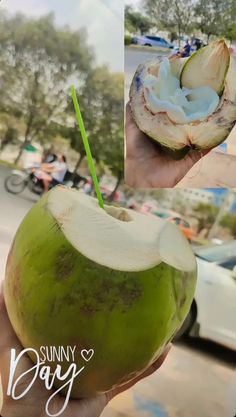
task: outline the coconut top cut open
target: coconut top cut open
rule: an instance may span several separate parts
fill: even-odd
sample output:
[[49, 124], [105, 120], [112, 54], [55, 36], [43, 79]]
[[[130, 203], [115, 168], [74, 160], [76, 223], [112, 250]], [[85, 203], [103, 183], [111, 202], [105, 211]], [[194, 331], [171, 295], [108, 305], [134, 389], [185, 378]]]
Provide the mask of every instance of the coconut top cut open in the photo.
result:
[[196, 267], [196, 261], [190, 245], [177, 226], [155, 216], [146, 215], [127, 209], [105, 206], [105, 210], [100, 208], [96, 199], [90, 197], [80, 192], [62, 187], [57, 187], [48, 194], [47, 207], [58, 224], [65, 237], [80, 253], [98, 264], [120, 271], [140, 271], [150, 269], [163, 262], [179, 270], [189, 272], [194, 271]]

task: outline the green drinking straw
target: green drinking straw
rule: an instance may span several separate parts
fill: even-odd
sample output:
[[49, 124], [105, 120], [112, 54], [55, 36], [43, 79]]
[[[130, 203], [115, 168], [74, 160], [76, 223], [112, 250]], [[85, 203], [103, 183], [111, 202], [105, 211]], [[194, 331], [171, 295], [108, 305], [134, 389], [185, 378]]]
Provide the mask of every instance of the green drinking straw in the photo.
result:
[[77, 97], [76, 90], [74, 86], [71, 87], [71, 91], [72, 99], [74, 104], [77, 121], [79, 126], [82, 138], [86, 153], [90, 172], [92, 177], [96, 193], [98, 199], [99, 205], [103, 210], [104, 208], [104, 203], [102, 195], [97, 176], [96, 171], [95, 165], [93, 159], [90, 147], [88, 138], [84, 124], [79, 104]]

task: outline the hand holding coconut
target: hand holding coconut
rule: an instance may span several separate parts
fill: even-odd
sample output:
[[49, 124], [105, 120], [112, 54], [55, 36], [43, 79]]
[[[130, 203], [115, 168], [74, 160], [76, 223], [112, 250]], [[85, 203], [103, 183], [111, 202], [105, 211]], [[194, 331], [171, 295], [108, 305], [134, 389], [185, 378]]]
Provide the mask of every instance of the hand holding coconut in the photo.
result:
[[[77, 191], [58, 186], [41, 199], [26, 216], [16, 234], [8, 259], [4, 284], [4, 298], [11, 323], [22, 345], [37, 366], [33, 352], [41, 352], [41, 347], [75, 347], [73, 359], [60, 360], [59, 370], [66, 376], [72, 366], [84, 371], [73, 380], [69, 391], [66, 380], [59, 377], [53, 380], [53, 388], [74, 400], [62, 415], [72, 417], [78, 412], [81, 417], [98, 417], [110, 399], [152, 373], [161, 365], [167, 353], [169, 343], [181, 326], [192, 304], [196, 283], [197, 267], [195, 257], [189, 244], [177, 226], [157, 217], [149, 216], [126, 209], [104, 205], [100, 191], [82, 118], [75, 93], [73, 89], [75, 107], [98, 195], [98, 201]], [[6, 339], [3, 343], [3, 355], [7, 355], [10, 346], [18, 341], [4, 312], [2, 326], [6, 333]], [[58, 358], [47, 358], [42, 361], [44, 368], [54, 371], [58, 370]], [[46, 399], [39, 382], [33, 397], [39, 405]], [[86, 351], [94, 354], [89, 362], [82, 353]], [[55, 407], [61, 406], [61, 397], [53, 397], [56, 402]], [[4, 386], [6, 390], [7, 373], [5, 369]], [[27, 358], [23, 369], [31, 365]], [[15, 407], [10, 400], [8, 410]], [[60, 416], [52, 410], [50, 416]], [[46, 379], [43, 372], [40, 379]]]
[[[16, 336], [8, 317], [2, 292], [0, 294], [0, 327], [1, 331], [0, 348], [0, 375], [2, 380], [3, 402], [3, 407], [0, 411], [2, 417], [29, 417], [27, 416], [42, 417], [45, 415], [45, 403], [51, 394], [45, 388], [44, 384], [40, 381], [36, 381], [28, 395], [21, 400], [16, 402], [10, 397], [6, 395], [9, 377], [10, 350], [14, 347], [18, 353], [22, 350], [22, 346]], [[99, 417], [107, 404], [112, 398], [130, 388], [142, 379], [150, 375], [158, 369], [164, 361], [169, 351], [170, 347], [168, 347], [160, 358], [155, 362], [142, 374], [137, 378], [125, 385], [117, 388], [105, 394], [86, 400], [71, 400], [68, 407], [63, 415], [65, 417]], [[24, 357], [21, 362], [18, 371], [18, 375], [28, 371], [32, 366], [32, 362], [28, 357]], [[54, 410], [61, 410], [64, 400], [59, 394], [54, 400]], [[30, 375], [24, 379], [24, 387], [31, 382]]]
[[[229, 49], [223, 40], [219, 40], [198, 51], [189, 58], [184, 59], [175, 57], [153, 60], [140, 65], [137, 70], [130, 89], [130, 102], [132, 115], [137, 126], [144, 134], [133, 141], [127, 134], [127, 162], [126, 173], [129, 185], [142, 186], [163, 187], [172, 187], [180, 180], [201, 156], [224, 141], [228, 136], [235, 124], [236, 118], [236, 65], [234, 59], [230, 57]], [[136, 170], [140, 164], [142, 169], [138, 176], [143, 179], [143, 184], [137, 179], [131, 177], [134, 170], [134, 159], [138, 154], [139, 158], [136, 165]], [[149, 159], [150, 167], [144, 169], [142, 161]], [[159, 148], [154, 146], [150, 139], [159, 144]], [[168, 164], [166, 169], [162, 168], [164, 163]], [[174, 162], [183, 159], [179, 164]], [[127, 123], [131, 123], [129, 117]]]
[[193, 166], [205, 155], [210, 151], [208, 150], [198, 152], [191, 150], [183, 159], [175, 160], [169, 153], [152, 141], [151, 141], [149, 137], [138, 128], [132, 116], [130, 105], [128, 102], [126, 109], [126, 153], [125, 176], [125, 181], [128, 186], [135, 188], [171, 188], [178, 184]]

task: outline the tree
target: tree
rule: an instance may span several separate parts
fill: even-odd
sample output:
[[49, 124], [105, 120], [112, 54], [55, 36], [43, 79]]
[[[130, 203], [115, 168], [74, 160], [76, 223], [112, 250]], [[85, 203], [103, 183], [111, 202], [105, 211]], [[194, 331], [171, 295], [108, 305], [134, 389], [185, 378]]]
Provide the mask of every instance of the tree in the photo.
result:
[[220, 223], [220, 225], [228, 229], [229, 229], [235, 239], [236, 237], [236, 214], [228, 214], [224, 216]]
[[9, 144], [15, 142], [18, 138], [18, 133], [16, 129], [14, 127], [8, 126], [6, 131], [5, 132], [5, 133], [0, 144], [0, 152]]
[[[77, 92], [84, 121], [91, 145], [92, 154], [97, 163], [101, 162], [106, 165], [117, 179], [117, 188], [123, 177], [124, 143], [124, 78], [123, 74], [110, 73], [107, 67], [103, 66], [91, 71], [85, 83]], [[72, 147], [80, 154], [79, 158], [75, 167], [76, 172], [86, 154], [84, 148], [82, 139], [75, 118], [74, 108], [71, 99], [68, 108], [69, 120], [73, 122], [64, 129], [63, 135], [70, 139]]]
[[146, 33], [152, 28], [153, 24], [151, 20], [146, 16], [145, 16], [139, 12], [134, 11], [132, 7], [130, 6], [126, 6], [125, 9], [125, 29], [132, 33], [140, 31], [141, 35], [145, 34]]
[[51, 14], [36, 20], [32, 20], [20, 15], [0, 19], [0, 63], [4, 63], [4, 71], [0, 75], [0, 81], [4, 87], [4, 93], [1, 99], [1, 109], [22, 119], [25, 124], [24, 140], [15, 162], [18, 162], [24, 148], [33, 138], [42, 139], [47, 133], [49, 126], [53, 120], [60, 120], [67, 105], [68, 88], [72, 78], [80, 79], [81, 84], [85, 81], [93, 61], [93, 57], [86, 44], [86, 38], [81, 31], [74, 32], [67, 28], [58, 29], [54, 24], [54, 18]]
[[232, 42], [236, 40], [236, 25], [235, 23], [231, 23], [233, 24], [229, 25], [225, 32], [225, 34], [226, 38], [230, 40]]
[[198, 228], [200, 232], [203, 229], [208, 229], [212, 226], [219, 211], [219, 209], [215, 206], [210, 204], [200, 203], [193, 209], [199, 222], [199, 226]]
[[193, 4], [193, 0], [144, 0], [145, 9], [147, 13], [151, 18], [153, 22], [155, 21], [161, 27], [170, 31], [177, 31], [180, 45], [181, 36], [185, 33], [189, 33], [189, 29], [192, 25], [194, 12]]
[[18, 122], [17, 118], [16, 118], [10, 114], [0, 113], [1, 127], [0, 148], [0, 152], [2, 152], [6, 146], [10, 144], [14, 144], [18, 143], [19, 139], [19, 131], [21, 127], [18, 123]]
[[198, 0], [195, 6], [195, 11], [196, 23], [198, 27], [203, 33], [207, 35], [207, 42], [209, 42], [210, 36], [213, 35], [219, 36], [220, 35], [226, 35], [227, 29], [231, 23], [234, 23], [235, 11], [235, 0], [210, 0], [206, 1], [204, 0]]

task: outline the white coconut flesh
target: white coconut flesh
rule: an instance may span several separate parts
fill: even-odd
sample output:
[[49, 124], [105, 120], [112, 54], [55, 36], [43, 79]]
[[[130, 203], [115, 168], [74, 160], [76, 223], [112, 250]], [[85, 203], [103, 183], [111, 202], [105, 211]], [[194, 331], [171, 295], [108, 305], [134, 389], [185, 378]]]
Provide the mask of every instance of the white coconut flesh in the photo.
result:
[[105, 210], [100, 208], [96, 199], [90, 197], [80, 192], [62, 187], [57, 187], [48, 194], [47, 207], [54, 218], [60, 226], [61, 230], [65, 237], [78, 252], [98, 264], [120, 271], [143, 271], [154, 267], [163, 262], [179, 270], [188, 272], [195, 271], [196, 261], [189, 243], [177, 226], [155, 216], [146, 215], [127, 209], [105, 206]]
[[181, 88], [179, 79], [172, 74], [170, 62], [168, 58], [165, 58], [160, 65], [158, 76], [151, 75], [147, 75], [144, 81], [144, 93], [146, 106], [153, 114], [166, 113], [173, 122], [181, 124], [187, 124], [198, 120], [202, 120], [214, 113], [218, 106], [220, 101], [218, 94], [210, 87], [204, 86], [192, 89], [185, 88]]

